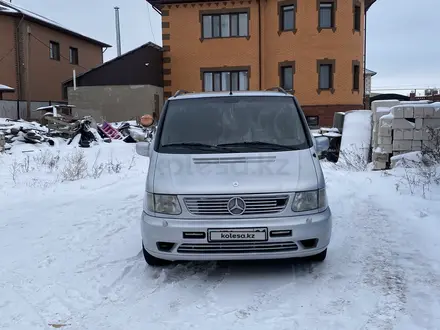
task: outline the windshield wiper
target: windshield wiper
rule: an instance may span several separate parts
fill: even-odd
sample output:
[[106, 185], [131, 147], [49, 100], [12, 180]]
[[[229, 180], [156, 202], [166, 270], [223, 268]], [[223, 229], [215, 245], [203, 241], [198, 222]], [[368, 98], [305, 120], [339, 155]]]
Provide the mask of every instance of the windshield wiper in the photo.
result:
[[217, 146], [224, 147], [252, 147], [268, 149], [277, 150], [300, 150], [300, 148], [292, 146], [278, 144], [274, 143], [259, 141], [247, 141], [249, 142], [245, 142], [227, 143], [220, 144]]
[[237, 152], [237, 151], [230, 149], [226, 147], [213, 145], [200, 143], [169, 143], [171, 144], [167, 144], [160, 146], [163, 147], [179, 147], [195, 149], [200, 150], [219, 151], [219, 150], [227, 152]]

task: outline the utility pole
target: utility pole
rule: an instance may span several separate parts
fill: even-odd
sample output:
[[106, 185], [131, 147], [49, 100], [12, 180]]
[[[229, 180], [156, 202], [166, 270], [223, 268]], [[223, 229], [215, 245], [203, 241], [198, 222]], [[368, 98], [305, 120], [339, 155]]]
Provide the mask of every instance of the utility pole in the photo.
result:
[[115, 16], [116, 30], [117, 48], [117, 55], [118, 57], [121, 56], [121, 42], [120, 27], [119, 8], [120, 7], [114, 7], [115, 11]]

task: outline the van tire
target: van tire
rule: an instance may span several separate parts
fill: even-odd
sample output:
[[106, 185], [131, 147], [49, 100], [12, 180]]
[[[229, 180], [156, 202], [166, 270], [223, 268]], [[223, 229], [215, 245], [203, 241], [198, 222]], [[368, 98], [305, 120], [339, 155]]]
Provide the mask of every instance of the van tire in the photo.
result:
[[325, 250], [318, 254], [314, 255], [310, 257], [310, 260], [316, 262], [323, 262], [326, 258], [327, 253], [327, 249], [325, 249]]
[[143, 251], [143, 255], [145, 260], [148, 265], [153, 267], [164, 266], [171, 264], [173, 262], [166, 260], [157, 258], [148, 253], [146, 249], [142, 245]]

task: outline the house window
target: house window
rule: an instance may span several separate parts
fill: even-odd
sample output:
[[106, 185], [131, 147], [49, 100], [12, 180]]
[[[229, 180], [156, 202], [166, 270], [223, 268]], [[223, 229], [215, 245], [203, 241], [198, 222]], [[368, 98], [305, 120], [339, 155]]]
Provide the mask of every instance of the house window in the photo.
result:
[[281, 26], [281, 30], [284, 31], [293, 31], [295, 28], [295, 7], [292, 3], [292, 5], [282, 6], [281, 9], [282, 14], [281, 19], [282, 21]]
[[355, 91], [359, 91], [360, 87], [360, 66], [358, 62], [356, 60], [353, 64], [353, 90]]
[[60, 61], [60, 46], [58, 42], [50, 41], [50, 47], [49, 45], [50, 53], [50, 58], [54, 60]]
[[78, 49], [76, 48], [70, 47], [70, 63], [76, 65], [80, 64], [79, 63]]
[[358, 5], [357, 4], [354, 8], [354, 30], [360, 32], [361, 28], [361, 7]]
[[295, 62], [293, 61], [291, 62], [283, 62], [279, 63], [279, 69], [280, 85], [284, 90], [289, 91], [293, 91], [294, 89], [294, 82], [295, 66]]
[[288, 90], [288, 91], [293, 90], [293, 70], [292, 66], [285, 66], [287, 67], [282, 67], [281, 72], [282, 83], [281, 86], [283, 89]]
[[249, 86], [249, 76], [247, 70], [237, 70], [225, 71], [203, 71], [203, 87], [204, 91], [208, 92], [217, 91], [239, 91], [237, 90], [243, 91], [248, 90]]
[[249, 37], [248, 24], [248, 12], [238, 12], [236, 13], [212, 14], [204, 14], [202, 20], [202, 29], [203, 39], [216, 38], [241, 37]]
[[333, 94], [334, 90], [334, 80], [335, 64], [335, 60], [325, 59], [321, 60], [317, 60], [318, 81], [318, 93], [322, 90], [330, 90]]
[[322, 29], [334, 28], [334, 3], [332, 2], [320, 2], [319, 13], [319, 28]]

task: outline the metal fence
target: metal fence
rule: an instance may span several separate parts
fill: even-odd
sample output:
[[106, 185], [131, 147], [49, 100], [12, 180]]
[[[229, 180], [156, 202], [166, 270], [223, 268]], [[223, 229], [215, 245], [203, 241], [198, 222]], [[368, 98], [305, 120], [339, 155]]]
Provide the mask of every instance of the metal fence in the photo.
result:
[[[27, 101], [9, 100], [0, 100], [0, 118], [19, 119], [26, 119], [26, 113], [27, 107]], [[33, 111], [40, 107], [53, 105], [60, 104], [67, 104], [66, 102], [44, 101], [31, 101], [31, 118], [27, 118], [28, 119], [39, 119], [41, 114]]]

